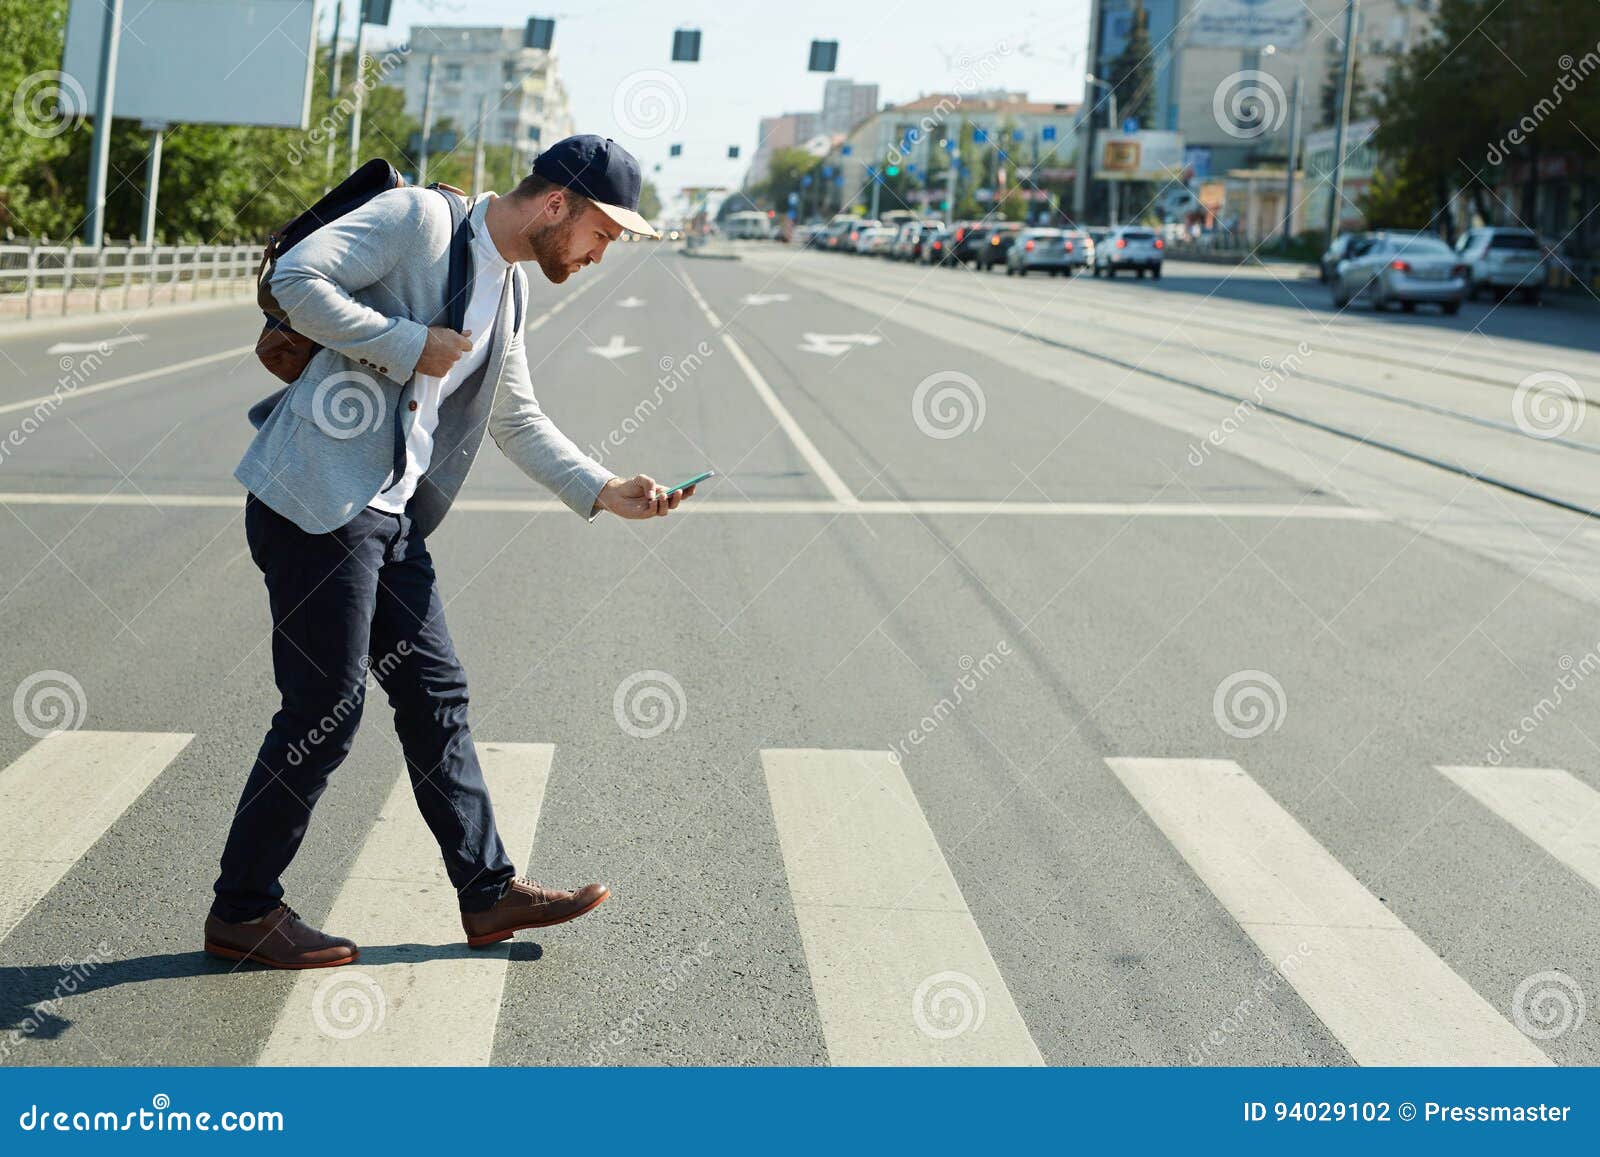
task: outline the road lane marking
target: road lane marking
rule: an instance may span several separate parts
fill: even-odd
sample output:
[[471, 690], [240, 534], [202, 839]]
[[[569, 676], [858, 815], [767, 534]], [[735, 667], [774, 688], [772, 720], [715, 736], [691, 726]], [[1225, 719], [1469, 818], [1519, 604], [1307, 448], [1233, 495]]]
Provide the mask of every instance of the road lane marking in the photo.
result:
[[1235, 762], [1229, 760], [1108, 758], [1107, 764], [1192, 869], [1359, 1065], [1549, 1065], [1551, 1061], [1347, 870]]
[[39, 741], [0, 774], [0, 797], [6, 802], [0, 810], [0, 940], [4, 939], [145, 791], [193, 738], [191, 734], [81, 730], [57, 732]]
[[682, 281], [713, 327], [719, 330], [721, 339], [761, 399], [798, 452], [822, 483], [834, 501], [855, 509], [856, 498], [781, 401], [766, 380], [731, 334], [722, 329], [719, 319], [686, 272], [680, 272]]
[[104, 348], [113, 348], [120, 345], [132, 343], [139, 343], [145, 340], [146, 334], [126, 334], [95, 341], [59, 342], [48, 347], [45, 351], [47, 355], [94, 352]]
[[1592, 886], [1600, 890], [1600, 794], [1563, 769], [1542, 768], [1440, 766], [1436, 769]]
[[1042, 1065], [1044, 1061], [1010, 994], [904, 774], [887, 751], [765, 749], [760, 752], [794, 906], [831, 1062], [835, 1065]]
[[[1251, 518], [1290, 520], [1374, 522], [1387, 521], [1388, 515], [1373, 509], [1342, 505], [1070, 502], [930, 500], [925, 501], [796, 499], [792, 500], [722, 500], [694, 498], [684, 510], [700, 514], [802, 514], [933, 515], [1083, 517], [1138, 517], [1206, 519]], [[0, 505], [40, 505], [242, 509], [244, 495], [90, 494], [31, 492], [0, 492]], [[458, 499], [451, 509], [471, 513], [557, 513], [570, 508], [554, 499]]]
[[608, 360], [615, 360], [636, 353], [641, 348], [626, 345], [623, 335], [613, 334], [606, 346], [588, 346], [588, 352], [602, 357]]
[[[258, 1065], [404, 1065], [485, 1066], [492, 1053], [511, 941], [489, 949], [467, 949], [454, 890], [446, 874], [437, 843], [420, 816], [407, 774], [401, 773], [322, 926], [334, 934], [351, 936], [362, 948], [355, 965], [299, 973]], [[477, 749], [503, 841], [512, 856], [525, 865], [529, 859], [554, 752], [552, 744], [479, 742]]]
[[43, 395], [17, 402], [0, 405], [0, 415], [22, 410], [31, 410], [47, 403], [53, 408], [67, 401], [92, 395], [232, 358], [238, 358], [254, 351], [252, 344], [233, 348], [140, 372], [93, 385], [71, 387], [63, 383], [55, 393]]

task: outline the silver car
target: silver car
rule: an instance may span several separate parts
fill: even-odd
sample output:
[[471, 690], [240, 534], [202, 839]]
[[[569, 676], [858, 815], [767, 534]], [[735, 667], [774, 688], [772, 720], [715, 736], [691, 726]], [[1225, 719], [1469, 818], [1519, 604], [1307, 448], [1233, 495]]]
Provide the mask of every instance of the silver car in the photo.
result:
[[1466, 297], [1469, 269], [1441, 239], [1429, 234], [1377, 232], [1352, 248], [1351, 255], [1337, 265], [1332, 284], [1333, 305], [1342, 309], [1353, 301], [1364, 301], [1380, 312], [1396, 302], [1408, 313], [1419, 303], [1439, 304], [1445, 314], [1456, 315]]
[[1541, 299], [1546, 276], [1546, 250], [1535, 232], [1526, 228], [1485, 227], [1470, 230], [1457, 241], [1456, 250], [1458, 258], [1470, 268], [1469, 296], [1476, 298], [1482, 291], [1496, 294], [1517, 290], [1525, 302], [1536, 305]]
[[1025, 276], [1031, 272], [1047, 272], [1052, 276], [1064, 273], [1070, 276], [1086, 266], [1092, 257], [1093, 244], [1082, 231], [1053, 228], [1034, 228], [1023, 231], [1008, 249], [1005, 265], [1007, 274]]
[[1136, 271], [1139, 278], [1143, 278], [1148, 271], [1157, 280], [1161, 277], [1165, 243], [1151, 228], [1124, 226], [1110, 228], [1104, 237], [1096, 241], [1093, 248], [1092, 273], [1097, 277], [1103, 276], [1114, 278], [1119, 271]]

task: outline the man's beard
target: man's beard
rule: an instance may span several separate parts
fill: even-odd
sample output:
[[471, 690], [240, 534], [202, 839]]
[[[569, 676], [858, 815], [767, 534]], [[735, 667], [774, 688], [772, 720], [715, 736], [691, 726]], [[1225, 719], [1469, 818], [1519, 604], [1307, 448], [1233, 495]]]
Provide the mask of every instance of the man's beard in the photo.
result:
[[542, 273], [552, 284], [561, 284], [573, 273], [572, 263], [567, 257], [575, 228], [574, 215], [569, 211], [561, 221], [542, 226], [530, 233], [528, 239]]

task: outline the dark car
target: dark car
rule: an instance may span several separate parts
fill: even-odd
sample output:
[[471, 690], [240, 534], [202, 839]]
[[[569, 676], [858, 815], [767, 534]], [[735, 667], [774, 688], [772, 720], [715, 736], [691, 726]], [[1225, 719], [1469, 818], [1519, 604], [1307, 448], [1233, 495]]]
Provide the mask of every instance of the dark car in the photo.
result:
[[976, 268], [983, 271], [990, 270], [997, 266], [1004, 266], [1011, 246], [1024, 229], [1020, 222], [999, 222], [987, 228], [981, 245], [975, 246], [974, 263]]
[[953, 251], [953, 261], [958, 264], [964, 264], [975, 261], [976, 245], [983, 243], [989, 227], [981, 222], [968, 221], [956, 223], [952, 230], [951, 246]]
[[956, 260], [954, 254], [955, 246], [954, 231], [949, 229], [938, 229], [924, 237], [917, 260], [921, 263], [932, 265], [943, 265], [954, 264]]

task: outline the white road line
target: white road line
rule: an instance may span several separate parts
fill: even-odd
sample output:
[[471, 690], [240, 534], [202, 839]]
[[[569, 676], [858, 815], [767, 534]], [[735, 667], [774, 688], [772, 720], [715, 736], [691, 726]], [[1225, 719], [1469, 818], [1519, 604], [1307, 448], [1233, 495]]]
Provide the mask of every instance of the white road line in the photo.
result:
[[801, 936], [831, 1061], [835, 1065], [1042, 1065], [1043, 1059], [1011, 996], [902, 771], [887, 752], [769, 748], [760, 751]]
[[51, 408], [66, 402], [220, 361], [239, 357], [253, 351], [254, 344], [233, 348], [140, 372], [93, 385], [61, 385], [56, 392], [16, 402], [0, 405], [0, 414], [33, 409], [48, 403]]
[[[357, 941], [363, 955], [354, 965], [300, 972], [257, 1063], [261, 1065], [405, 1065], [484, 1066], [490, 1062], [511, 943], [477, 951], [466, 947], [454, 890], [446, 875], [438, 847], [416, 806], [408, 775], [400, 775], [322, 927]], [[531, 851], [554, 750], [550, 744], [479, 743], [477, 748], [503, 840], [516, 862], [525, 864]]]
[[[928, 515], [1191, 518], [1196, 519], [1243, 518], [1290, 520], [1376, 522], [1388, 519], [1382, 512], [1362, 507], [1332, 505], [1068, 502], [928, 500], [924, 501], [803, 499], [787, 500], [716, 500], [696, 497], [683, 510], [697, 514], [740, 515], [799, 514]], [[0, 492], [0, 505], [39, 505], [241, 509], [244, 494], [228, 495], [43, 493], [39, 492]], [[569, 509], [554, 499], [460, 499], [452, 506], [454, 511], [482, 513], [558, 513]]]
[[1600, 794], [1563, 769], [1538, 768], [1440, 766], [1436, 769], [1592, 886], [1600, 890]]
[[1235, 762], [1226, 760], [1110, 758], [1105, 761], [1187, 863], [1359, 1065], [1549, 1065], [1551, 1061], [1373, 895]]
[[6, 937], [194, 738], [188, 734], [140, 732], [66, 731], [42, 739], [0, 774], [0, 877], [0, 939]]
[[[732, 356], [798, 452], [818, 477], [833, 499], [854, 509], [855, 497], [777, 396], [765, 379], [730, 333], [723, 331], [719, 335]], [[686, 272], [679, 272], [684, 284], [713, 327], [721, 330], [721, 323]]]

